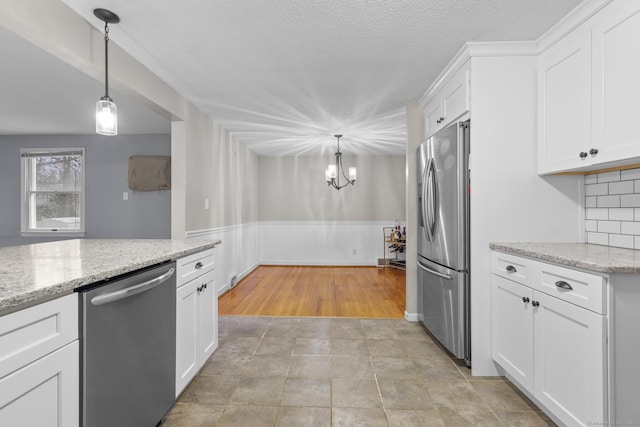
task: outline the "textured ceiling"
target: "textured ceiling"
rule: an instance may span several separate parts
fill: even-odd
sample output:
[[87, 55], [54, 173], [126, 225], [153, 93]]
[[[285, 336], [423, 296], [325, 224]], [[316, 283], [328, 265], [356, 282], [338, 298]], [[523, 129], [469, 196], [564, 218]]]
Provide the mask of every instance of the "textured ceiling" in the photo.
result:
[[111, 38], [200, 108], [214, 117], [240, 141], [262, 155], [290, 155], [321, 152], [335, 149], [334, 133], [342, 133], [344, 151], [362, 153], [405, 153], [405, 103], [421, 96], [442, 69], [466, 41], [535, 40], [581, 1], [577, 0], [275, 0], [195, 0], [184, 2], [169, 0], [62, 0], [101, 30], [104, 25], [93, 16], [92, 10], [97, 7], [110, 9], [121, 17], [121, 23], [111, 26]]

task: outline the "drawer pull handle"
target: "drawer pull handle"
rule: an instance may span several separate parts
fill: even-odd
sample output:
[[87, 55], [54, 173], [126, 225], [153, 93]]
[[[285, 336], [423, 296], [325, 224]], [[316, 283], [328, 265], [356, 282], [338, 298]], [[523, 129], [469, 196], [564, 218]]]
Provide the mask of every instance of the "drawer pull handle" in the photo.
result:
[[568, 283], [564, 281], [559, 281], [555, 282], [556, 287], [566, 290], [573, 290], [572, 286]]
[[522, 300], [524, 303], [527, 303], [531, 300], [527, 297], [523, 297]]
[[514, 266], [510, 265], [509, 265], [507, 266], [506, 266], [505, 270], [510, 273], [516, 273], [517, 271], [517, 270]]
[[204, 265], [200, 262], [197, 262], [195, 265], [195, 269], [201, 269], [203, 266]]

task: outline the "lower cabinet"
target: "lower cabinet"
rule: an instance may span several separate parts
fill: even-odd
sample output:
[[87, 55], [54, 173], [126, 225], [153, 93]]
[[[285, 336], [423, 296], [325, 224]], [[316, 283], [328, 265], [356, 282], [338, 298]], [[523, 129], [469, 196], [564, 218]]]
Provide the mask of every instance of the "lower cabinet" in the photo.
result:
[[[540, 291], [547, 270], [544, 264], [529, 260], [531, 286], [503, 277], [518, 274], [517, 263], [501, 263], [506, 267], [500, 272], [495, 267], [501, 264], [495, 258], [505, 261], [506, 254], [494, 255], [494, 273], [492, 277], [493, 299], [492, 346], [493, 358], [518, 385], [528, 392], [566, 426], [607, 425], [607, 401], [606, 316], [564, 300], [571, 297], [571, 292], [581, 293], [585, 280], [572, 280], [573, 271], [552, 265], [554, 274], [558, 275], [557, 286], [569, 286], [573, 290], [563, 289], [556, 297]], [[514, 261], [522, 263], [522, 259], [514, 257]], [[602, 287], [602, 277], [592, 276], [600, 281]], [[580, 276], [586, 273], [576, 272]]]
[[79, 345], [77, 340], [66, 346], [32, 363], [0, 380], [0, 426], [15, 426], [70, 427], [79, 425]]
[[561, 420], [568, 425], [601, 424], [605, 423], [605, 412], [607, 383], [605, 372], [605, 351], [606, 345], [604, 316], [576, 306], [539, 292], [534, 292], [534, 299], [540, 306], [533, 307], [534, 327], [533, 341], [534, 355], [534, 396]]
[[78, 427], [80, 418], [79, 407], [80, 402], [78, 323], [78, 294], [72, 294], [16, 312], [0, 317], [0, 426], [9, 426]]
[[195, 376], [217, 347], [218, 343], [217, 335], [217, 295], [215, 287], [214, 272], [210, 271], [177, 288], [176, 311], [176, 394], [177, 397]]

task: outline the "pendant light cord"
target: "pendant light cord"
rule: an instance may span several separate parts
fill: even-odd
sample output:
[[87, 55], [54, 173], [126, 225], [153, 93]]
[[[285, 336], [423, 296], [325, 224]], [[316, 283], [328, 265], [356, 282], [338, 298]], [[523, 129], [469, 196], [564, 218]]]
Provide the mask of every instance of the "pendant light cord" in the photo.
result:
[[109, 31], [108, 24], [108, 20], [105, 20], [105, 38], [104, 36], [105, 44], [105, 94], [104, 99], [111, 101], [109, 100], [111, 100], [108, 93], [108, 48], [109, 36], [108, 38]]

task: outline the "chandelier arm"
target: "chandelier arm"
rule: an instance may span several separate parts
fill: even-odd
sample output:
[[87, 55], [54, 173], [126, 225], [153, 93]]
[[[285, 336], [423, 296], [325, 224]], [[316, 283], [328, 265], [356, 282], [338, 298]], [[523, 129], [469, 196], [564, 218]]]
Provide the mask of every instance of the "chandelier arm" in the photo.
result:
[[[342, 161], [342, 153], [339, 153], [339, 172], [335, 173], [339, 179], [339, 175], [342, 174], [342, 175], [347, 182], [347, 183], [341, 186], [340, 188], [342, 188], [350, 184], [353, 185], [354, 183], [353, 181], [349, 179], [347, 175], [345, 174]], [[339, 185], [339, 180], [338, 183]]]

